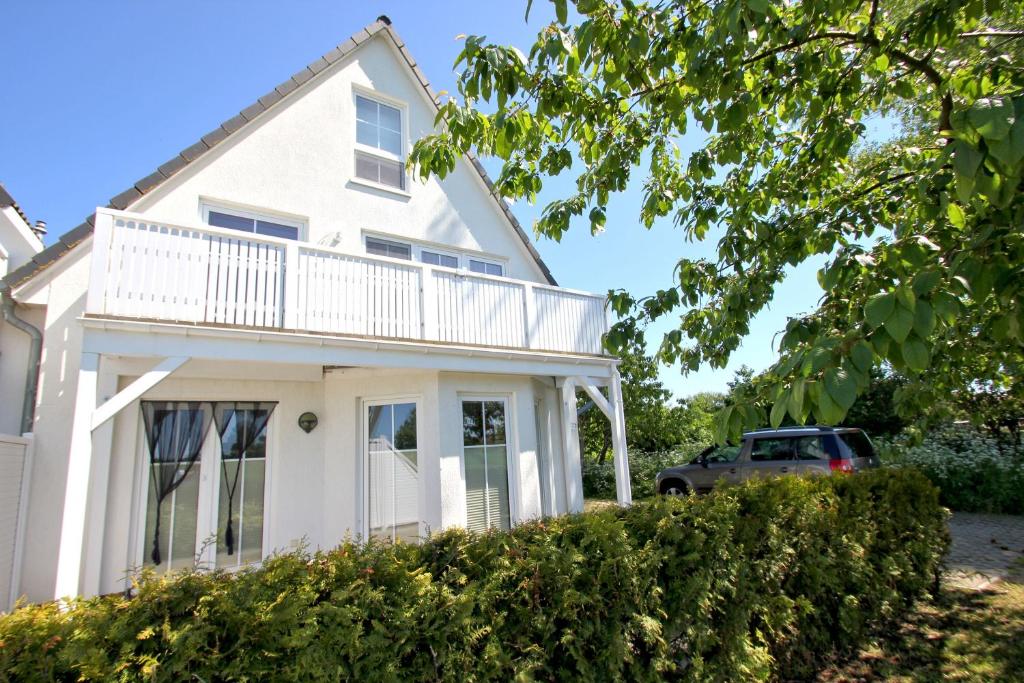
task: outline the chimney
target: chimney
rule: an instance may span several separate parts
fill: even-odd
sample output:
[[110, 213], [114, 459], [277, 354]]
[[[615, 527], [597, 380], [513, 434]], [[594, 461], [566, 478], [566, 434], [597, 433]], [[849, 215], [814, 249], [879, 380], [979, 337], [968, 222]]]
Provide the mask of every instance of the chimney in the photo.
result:
[[42, 241], [43, 241], [47, 233], [46, 224], [45, 220], [37, 220], [35, 224], [32, 228], [33, 233]]

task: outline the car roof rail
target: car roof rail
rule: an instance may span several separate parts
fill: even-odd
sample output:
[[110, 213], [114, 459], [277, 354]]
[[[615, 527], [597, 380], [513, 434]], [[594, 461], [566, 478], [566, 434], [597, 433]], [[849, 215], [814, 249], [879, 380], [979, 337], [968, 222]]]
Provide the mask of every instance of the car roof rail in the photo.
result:
[[788, 431], [786, 430], [797, 431], [808, 431], [813, 430], [830, 431], [835, 431], [835, 427], [824, 425], [790, 425], [788, 426], [782, 426], [777, 428], [767, 427], [751, 430], [745, 433], [751, 434], [756, 433]]

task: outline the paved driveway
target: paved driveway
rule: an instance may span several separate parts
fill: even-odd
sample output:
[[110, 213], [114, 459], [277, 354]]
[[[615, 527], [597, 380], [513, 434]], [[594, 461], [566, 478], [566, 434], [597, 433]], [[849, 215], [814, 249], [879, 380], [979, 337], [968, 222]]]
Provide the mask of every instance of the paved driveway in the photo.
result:
[[1024, 516], [1016, 516], [957, 512], [952, 515], [949, 524], [952, 540], [952, 545], [946, 561], [949, 578], [956, 583], [982, 589], [995, 581], [1004, 580], [1010, 575], [1012, 566], [1024, 557]]

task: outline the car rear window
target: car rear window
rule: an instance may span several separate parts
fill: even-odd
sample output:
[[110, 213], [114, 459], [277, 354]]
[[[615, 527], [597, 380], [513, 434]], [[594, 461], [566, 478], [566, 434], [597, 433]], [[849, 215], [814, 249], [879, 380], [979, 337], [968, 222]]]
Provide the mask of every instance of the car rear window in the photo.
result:
[[875, 454], [873, 446], [867, 435], [860, 431], [841, 433], [837, 435], [848, 450], [852, 452], [852, 456], [858, 458], [872, 458]]

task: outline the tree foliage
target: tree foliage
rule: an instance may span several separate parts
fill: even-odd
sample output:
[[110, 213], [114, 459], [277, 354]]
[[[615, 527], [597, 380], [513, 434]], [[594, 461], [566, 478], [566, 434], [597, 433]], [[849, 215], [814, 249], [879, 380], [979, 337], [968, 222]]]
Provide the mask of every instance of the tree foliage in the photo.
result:
[[[632, 450], [647, 451], [669, 450], [684, 443], [710, 440], [714, 436], [705, 427], [712, 418], [716, 406], [711, 398], [701, 399], [694, 397], [686, 401], [672, 402], [671, 395], [659, 378], [657, 360], [646, 354], [641, 346], [633, 344], [619, 352], [626, 431], [629, 437], [629, 445]], [[609, 420], [582, 392], [579, 397], [580, 407], [578, 426], [584, 452], [594, 457], [599, 463], [604, 461], [611, 450], [611, 428]]]
[[[540, 31], [528, 54], [469, 36], [457, 61], [460, 98], [445, 102], [438, 117], [442, 131], [417, 142], [410, 159], [422, 175], [451, 173], [459, 154], [472, 151], [504, 161], [496, 186], [503, 196], [535, 200], [546, 176], [574, 175], [576, 192], [546, 204], [536, 232], [558, 240], [576, 219], [588, 222], [593, 233], [604, 229], [608, 203], [634, 181], [643, 185], [642, 226], [668, 218], [691, 240], [718, 239], [715, 259], [681, 257], [662, 289], [644, 296], [613, 290], [610, 304], [621, 317], [606, 339], [610, 351], [626, 349], [654, 319], [676, 314], [680, 324], [663, 337], [658, 359], [693, 371], [705, 364], [722, 368], [792, 267], [814, 257], [827, 260], [817, 276], [824, 293], [816, 310], [790, 321], [780, 339], [778, 362], [754, 382], [748, 400], [723, 407], [717, 423], [720, 439], [769, 419], [839, 423], [870, 383], [872, 369], [885, 363], [911, 379], [912, 390], [901, 392], [909, 407], [927, 405], [978, 380], [999, 386], [1021, 358], [1024, 335], [1024, 201], [1020, 192], [1024, 167], [1024, 35], [1019, 4], [992, 0], [662, 0], [651, 2], [576, 0], [571, 22], [566, 0], [553, 0], [557, 19]], [[706, 137], [702, 149], [684, 157], [676, 143], [694, 129]], [[894, 123], [891, 137], [869, 141], [868, 122]]]

